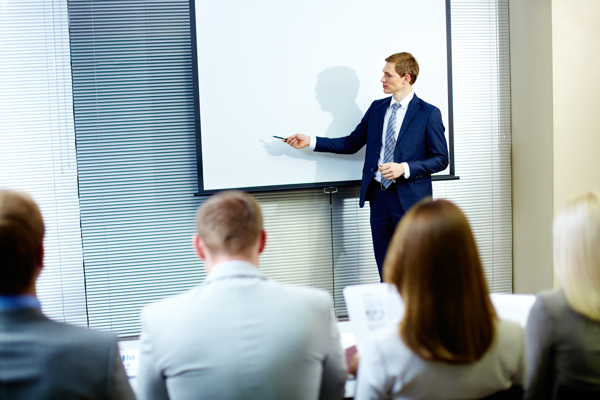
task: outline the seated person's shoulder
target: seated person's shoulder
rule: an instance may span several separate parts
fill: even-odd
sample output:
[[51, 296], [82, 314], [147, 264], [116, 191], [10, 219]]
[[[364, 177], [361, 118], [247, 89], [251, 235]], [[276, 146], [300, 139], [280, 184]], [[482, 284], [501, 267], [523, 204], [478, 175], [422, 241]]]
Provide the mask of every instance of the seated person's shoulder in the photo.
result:
[[[48, 340], [49, 344], [54, 344], [57, 348], [61, 348], [70, 351], [80, 351], [82, 355], [94, 353], [104, 356], [109, 352], [113, 352], [116, 347], [117, 339], [115, 333], [81, 327], [58, 322], [51, 321], [50, 324], [54, 329], [47, 329], [44, 336]], [[54, 330], [54, 335], [50, 334]]]
[[145, 306], [142, 310], [142, 317], [143, 319], [151, 317], [163, 321], [172, 317], [174, 317], [175, 312], [181, 310], [182, 306], [191, 304], [193, 295], [199, 295], [201, 288], [197, 287], [182, 293], [156, 301]]
[[557, 290], [545, 291], [540, 292], [537, 297], [536, 302], [532, 311], [537, 310], [542, 307], [547, 314], [555, 316], [560, 314], [564, 312], [568, 307], [568, 306], [564, 292], [561, 288]]
[[523, 328], [517, 323], [507, 320], [499, 319], [497, 324], [496, 333], [491, 347], [486, 354], [486, 359], [500, 361], [500, 363], [510, 366], [510, 368], [519, 368], [524, 358], [526, 351], [525, 333]]
[[500, 338], [505, 341], [509, 343], [516, 343], [516, 341], [524, 341], [524, 331], [522, 327], [518, 323], [511, 321], [503, 319], [499, 319], [497, 325], [497, 333]]
[[283, 292], [291, 299], [296, 299], [311, 302], [317, 304], [321, 304], [328, 307], [331, 305], [331, 297], [329, 293], [324, 290], [320, 289], [294, 285], [288, 284], [277, 284], [281, 286]]
[[76, 326], [54, 321], [47, 319], [37, 326], [32, 326], [20, 332], [20, 340], [28, 344], [29, 356], [39, 359], [40, 365], [54, 365], [58, 369], [47, 372], [52, 375], [62, 370], [67, 370], [83, 379], [95, 380], [94, 375], [98, 374], [102, 375], [112, 363], [114, 357], [118, 350], [117, 338], [114, 333]]

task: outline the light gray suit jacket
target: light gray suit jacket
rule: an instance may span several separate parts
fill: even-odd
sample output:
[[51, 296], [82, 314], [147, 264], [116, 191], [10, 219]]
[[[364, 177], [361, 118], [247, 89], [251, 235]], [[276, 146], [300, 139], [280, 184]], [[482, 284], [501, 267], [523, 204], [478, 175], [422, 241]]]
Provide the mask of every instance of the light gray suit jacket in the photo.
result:
[[28, 308], [0, 312], [0, 400], [8, 399], [12, 400], [29, 399], [43, 400], [48, 399], [64, 400], [103, 399], [135, 399], [118, 352], [116, 337], [109, 333], [90, 330], [52, 321], [46, 317], [37, 309]]
[[140, 340], [140, 357], [136, 392], [139, 399], [168, 399], [174, 400], [193, 399], [342, 399], [346, 375], [344, 359], [329, 295], [325, 291], [281, 284], [264, 278], [253, 265], [240, 261], [232, 261], [216, 266], [203, 284], [185, 293], [148, 306], [142, 311], [142, 332]]

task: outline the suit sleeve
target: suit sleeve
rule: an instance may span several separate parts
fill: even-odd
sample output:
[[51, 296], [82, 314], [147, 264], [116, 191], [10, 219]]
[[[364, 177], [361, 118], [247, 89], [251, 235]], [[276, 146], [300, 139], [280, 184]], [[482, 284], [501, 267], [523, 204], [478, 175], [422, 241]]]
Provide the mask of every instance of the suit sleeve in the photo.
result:
[[437, 172], [442, 171], [448, 166], [448, 148], [444, 133], [445, 129], [443, 123], [441, 113], [439, 109], [434, 107], [433, 111], [430, 114], [426, 126], [426, 140], [427, 150], [426, 159], [417, 161], [408, 162], [411, 178], [417, 179], [423, 176], [427, 176]]
[[553, 382], [553, 369], [554, 365], [553, 348], [554, 324], [549, 314], [543, 298], [539, 295], [530, 312], [526, 327], [527, 357], [529, 366], [527, 379], [525, 399], [547, 399], [552, 398]]
[[164, 376], [158, 362], [155, 345], [153, 342], [151, 332], [146, 314], [146, 310], [143, 310], [141, 319], [142, 325], [142, 330], [140, 338], [139, 356], [139, 360], [137, 382], [137, 388], [136, 392], [138, 400], [153, 399], [151, 400], [169, 399]]
[[319, 399], [342, 399], [344, 395], [345, 385], [347, 376], [345, 358], [341, 345], [339, 333], [335, 316], [329, 298], [325, 298], [327, 307], [326, 314], [328, 317], [328, 325], [325, 356], [323, 364], [323, 374]]
[[131, 387], [125, 370], [121, 358], [116, 342], [115, 341], [114, 352], [112, 359], [112, 368], [110, 391], [109, 399], [118, 400], [135, 400], [135, 396]]
[[359, 151], [367, 142], [368, 123], [372, 105], [371, 105], [354, 131], [347, 136], [339, 138], [333, 138], [317, 137], [315, 151], [320, 152], [328, 152], [340, 154], [353, 154]]

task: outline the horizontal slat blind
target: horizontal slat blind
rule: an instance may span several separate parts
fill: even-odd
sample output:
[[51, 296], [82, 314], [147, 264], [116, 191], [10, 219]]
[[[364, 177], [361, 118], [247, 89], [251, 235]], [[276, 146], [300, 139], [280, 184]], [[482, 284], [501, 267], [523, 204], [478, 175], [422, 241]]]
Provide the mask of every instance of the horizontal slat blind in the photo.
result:
[[510, 117], [510, 92], [508, 0], [457, 1], [453, 0], [451, 4], [452, 32], [452, 53], [456, 173], [461, 179], [456, 182], [434, 182], [434, 196], [448, 198], [456, 202], [466, 213], [475, 235], [490, 289], [495, 292], [512, 292], [512, 223], [510, 150], [511, 146]]
[[183, 291], [202, 281], [205, 272], [192, 251], [190, 238], [194, 228], [194, 213], [200, 201], [192, 195], [197, 190], [193, 91], [189, 23], [189, 4], [184, 1], [69, 1], [74, 103], [82, 223], [89, 318], [91, 327], [118, 331], [124, 337], [139, 333], [139, 311], [142, 306], [154, 300]]
[[302, 190], [261, 194], [256, 196], [262, 207], [265, 219], [265, 228], [268, 234], [267, 246], [260, 260], [260, 269], [267, 276], [282, 282], [321, 288], [334, 294], [334, 303], [337, 315], [343, 317], [347, 315], [342, 291], [346, 285], [353, 284], [379, 282], [379, 277], [373, 254], [370, 233], [368, 203], [363, 210], [358, 207], [359, 187], [345, 187], [335, 194], [329, 195], [320, 190]]
[[[196, 165], [189, 10], [187, 1], [69, 1], [77, 151], [90, 327], [118, 330], [125, 337], [139, 333], [139, 309], [149, 302], [187, 289], [203, 280], [204, 273], [190, 246], [194, 212], [204, 198], [193, 198], [196, 187]], [[501, 70], [502, 62], [507, 62], [506, 40], [508, 23], [494, 1], [461, 2], [452, 1], [452, 13], [456, 163], [460, 181], [434, 183], [434, 196], [453, 199], [465, 210], [473, 226], [492, 290], [510, 290], [511, 274], [510, 225], [510, 130], [507, 122], [509, 105], [508, 83]], [[346, 314], [341, 291], [346, 284], [374, 282], [378, 280], [371, 244], [368, 203], [363, 209], [358, 209], [358, 187], [345, 187], [331, 197], [318, 189], [263, 193], [256, 196], [263, 208], [268, 235], [267, 246], [260, 260], [262, 273], [283, 282], [319, 287], [333, 292], [338, 315]]]
[[36, 286], [45, 314], [56, 320], [87, 326], [82, 250], [77, 189], [77, 171], [73, 122], [67, 9], [65, 1], [39, 0], [33, 1], [4, 1], [0, 6], [0, 109], [0, 189], [28, 190], [40, 207], [46, 225], [44, 269]]
[[365, 204], [364, 208], [359, 208], [360, 186], [340, 188], [339, 193], [333, 195], [333, 228], [335, 279], [335, 300], [338, 316], [347, 315], [342, 291], [345, 286], [353, 284], [375, 283], [380, 281], [373, 250], [370, 226], [370, 213], [369, 202]]

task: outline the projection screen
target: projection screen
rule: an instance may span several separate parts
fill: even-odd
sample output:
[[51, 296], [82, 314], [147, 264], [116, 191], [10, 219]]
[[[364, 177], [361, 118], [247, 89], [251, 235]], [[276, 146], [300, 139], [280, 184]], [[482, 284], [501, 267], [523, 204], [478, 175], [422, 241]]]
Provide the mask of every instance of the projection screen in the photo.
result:
[[339, 138], [352, 132], [372, 102], [385, 96], [380, 82], [386, 57], [400, 51], [411, 52], [419, 62], [420, 72], [413, 89], [420, 98], [440, 108], [446, 129], [446, 137], [451, 144], [451, 101], [449, 26], [449, 5], [447, 0], [408, 1], [404, 0], [309, 0], [290, 2], [270, 0], [232, 1], [192, 0], [192, 35], [195, 40], [195, 80], [199, 194], [208, 194], [222, 189], [239, 188], [255, 191], [351, 184], [357, 184], [360, 179], [364, 160], [364, 149], [353, 155], [339, 155], [314, 152], [308, 149], [295, 150], [272, 135], [286, 137], [294, 133]]

